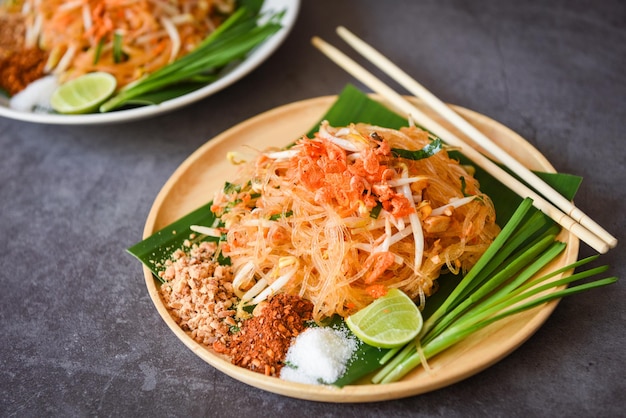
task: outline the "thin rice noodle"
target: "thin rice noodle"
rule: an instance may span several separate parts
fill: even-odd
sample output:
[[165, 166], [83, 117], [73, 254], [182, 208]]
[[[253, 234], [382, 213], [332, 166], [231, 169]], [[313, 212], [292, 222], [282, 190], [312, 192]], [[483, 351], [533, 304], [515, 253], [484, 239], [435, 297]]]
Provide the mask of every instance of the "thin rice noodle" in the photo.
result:
[[[231, 259], [235, 271], [254, 263], [257, 281], [262, 277], [271, 285], [281, 273], [270, 274], [284, 257], [294, 257], [299, 268], [277, 291], [298, 295], [314, 303], [314, 319], [319, 321], [334, 314], [346, 316], [367, 305], [391, 288], [399, 288], [418, 302], [436, 291], [436, 281], [442, 271], [464, 272], [473, 265], [499, 232], [491, 199], [480, 192], [478, 182], [456, 161], [450, 158], [445, 149], [427, 158], [416, 161], [394, 157], [391, 148], [418, 150], [430, 142], [428, 134], [414, 127], [395, 130], [360, 124], [338, 129], [323, 124], [323, 136], [301, 139], [290, 149], [290, 153], [274, 159], [271, 152], [263, 153], [243, 167], [240, 178], [225, 190], [216, 194], [212, 208], [226, 225], [227, 238], [221, 251]], [[402, 178], [413, 178], [413, 183], [392, 187], [390, 183]], [[476, 198], [462, 200], [458, 207], [449, 204], [467, 196]], [[377, 219], [371, 215], [382, 205]], [[440, 209], [431, 217], [432, 209], [446, 207]]]

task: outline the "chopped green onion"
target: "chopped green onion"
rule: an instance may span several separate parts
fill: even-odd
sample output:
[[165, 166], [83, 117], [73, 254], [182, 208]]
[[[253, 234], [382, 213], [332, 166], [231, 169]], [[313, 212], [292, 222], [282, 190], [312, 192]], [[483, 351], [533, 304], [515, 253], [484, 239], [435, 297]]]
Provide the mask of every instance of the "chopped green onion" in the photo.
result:
[[94, 55], [93, 65], [96, 65], [99, 61], [104, 44], [104, 40], [105, 39], [101, 38], [96, 47], [96, 49]]
[[461, 185], [461, 191], [464, 197], [466, 197], [468, 196], [466, 192], [466, 188], [467, 186], [466, 181], [464, 176], [462, 176], [460, 177]]
[[235, 193], [239, 193], [241, 190], [241, 185], [229, 182], [225, 182], [223, 189], [224, 193], [228, 194]]
[[292, 212], [291, 210], [284, 213], [278, 213], [270, 216], [270, 220], [275, 221], [276, 221], [284, 217], [286, 217], [284, 218], [291, 217], [293, 214], [293, 210]]
[[119, 32], [115, 32], [113, 42], [113, 58], [115, 63], [119, 63], [126, 60], [128, 57], [123, 50], [123, 35]]
[[377, 201], [377, 205], [371, 209], [370, 213], [370, 217], [377, 220], [383, 208], [381, 203]]

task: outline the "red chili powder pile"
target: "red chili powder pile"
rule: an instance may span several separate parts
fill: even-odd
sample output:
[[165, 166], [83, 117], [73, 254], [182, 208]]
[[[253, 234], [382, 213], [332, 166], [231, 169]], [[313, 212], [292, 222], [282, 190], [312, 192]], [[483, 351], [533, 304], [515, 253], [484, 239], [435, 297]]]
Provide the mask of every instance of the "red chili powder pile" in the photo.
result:
[[24, 34], [24, 27], [23, 22], [18, 18], [10, 15], [8, 16], [0, 16], [0, 88], [5, 89], [11, 96], [24, 89], [30, 83], [44, 76], [44, 68], [47, 58], [47, 53], [37, 48], [25, 48], [23, 44]]
[[306, 322], [312, 319], [313, 304], [296, 296], [284, 294], [277, 294], [270, 299], [254, 316], [244, 322], [240, 332], [236, 333], [228, 346], [213, 344], [216, 351], [229, 355], [233, 364], [270, 376], [278, 376], [288, 350], [294, 338], [305, 329]]

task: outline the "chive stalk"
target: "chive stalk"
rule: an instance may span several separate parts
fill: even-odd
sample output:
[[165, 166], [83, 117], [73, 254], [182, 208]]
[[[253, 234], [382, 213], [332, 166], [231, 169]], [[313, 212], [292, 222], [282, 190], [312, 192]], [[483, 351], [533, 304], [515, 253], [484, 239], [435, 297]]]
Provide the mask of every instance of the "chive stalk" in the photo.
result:
[[123, 49], [123, 37], [122, 33], [116, 31], [114, 34], [113, 43], [113, 58], [115, 63], [119, 63], [125, 60], [125, 55]]
[[482, 256], [445, 301], [431, 316], [424, 324], [420, 335], [424, 335], [451, 309], [462, 300], [462, 296], [466, 289], [471, 286], [476, 275], [496, 256], [498, 252], [504, 245], [506, 241], [513, 233], [533, 204], [531, 199], [524, 199], [505, 226], [502, 229], [496, 238]]
[[93, 65], [97, 65], [99, 61], [102, 51], [104, 44], [104, 39], [100, 39], [100, 40], [97, 45], [94, 54]]
[[[386, 366], [377, 373], [372, 379], [372, 383], [391, 383], [399, 380], [412, 370], [427, 360], [459, 342], [483, 328], [506, 317], [564, 297], [592, 289], [612, 284], [617, 281], [617, 277], [609, 277], [555, 291], [541, 296], [534, 297], [545, 291], [559, 287], [602, 273], [607, 270], [608, 266], [604, 266], [572, 275], [556, 281], [546, 283], [520, 293], [513, 297], [504, 296], [500, 301], [487, 308], [478, 306], [475, 312], [465, 315], [439, 335], [426, 343], [421, 343], [421, 355], [418, 351], [415, 344], [409, 344]], [[554, 275], [550, 274], [534, 281], [535, 284], [542, 282]]]
[[609, 277], [569, 287], [570, 284], [605, 272], [609, 267], [604, 266], [573, 274], [557, 280], [552, 280], [555, 276], [575, 269], [595, 260], [597, 256], [586, 258], [535, 279], [530, 279], [557, 257], [565, 249], [565, 244], [555, 240], [558, 227], [554, 226], [546, 227], [537, 225], [535, 214], [528, 216], [530, 199], [525, 199], [490, 248], [437, 310], [424, 324], [424, 328], [415, 341], [388, 353], [379, 362], [384, 365], [372, 378], [372, 383], [388, 383], [397, 381], [424, 362], [481, 329], [501, 319], [569, 295], [614, 283], [618, 278]]
[[[467, 297], [453, 309], [444, 316], [423, 338], [430, 338], [438, 334], [472, 306], [493, 291], [505, 281], [509, 279], [519, 272], [532, 260], [548, 249], [550, 245], [554, 244], [554, 235], [549, 235], [539, 240], [529, 248], [524, 249], [514, 256], [495, 274], [484, 284], [478, 289]], [[564, 245], [555, 244], [559, 247], [559, 253], [564, 247]]]
[[218, 71], [230, 63], [242, 59], [253, 49], [281, 28], [280, 21], [285, 12], [279, 12], [272, 15], [266, 22], [259, 24], [260, 14], [242, 6], [221, 25], [205, 39], [190, 53], [184, 56], [139, 80], [122, 88], [117, 94], [100, 106], [100, 112], [108, 112], [135, 101], [140, 101], [143, 95], [152, 94], [160, 90], [185, 83], [196, 82], [203, 79], [212, 80]]

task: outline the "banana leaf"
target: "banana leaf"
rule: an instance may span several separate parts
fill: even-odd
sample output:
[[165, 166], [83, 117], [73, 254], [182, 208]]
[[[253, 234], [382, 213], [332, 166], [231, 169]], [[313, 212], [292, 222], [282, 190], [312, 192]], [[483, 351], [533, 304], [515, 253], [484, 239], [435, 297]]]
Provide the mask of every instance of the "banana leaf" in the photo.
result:
[[[183, 241], [189, 237], [191, 224], [211, 226], [215, 220], [215, 216], [210, 210], [210, 201], [208, 203], [144, 240], [126, 250], [149, 268], [159, 281], [158, 274], [163, 268], [165, 262], [176, 249], [182, 247]], [[321, 120], [328, 120], [331, 125], [344, 126], [354, 122], [362, 122], [397, 129], [407, 125], [407, 120], [369, 97], [353, 85], [347, 85]], [[522, 201], [520, 197], [480, 168], [476, 167], [476, 177], [480, 183], [482, 191], [493, 198], [499, 226], [503, 226]], [[372, 347], [363, 343], [349, 365], [347, 372], [334, 385], [341, 386], [351, 384], [380, 367], [379, 361], [388, 350]], [[422, 313], [425, 320], [441, 304], [462, 278], [462, 275], [447, 274], [440, 277], [438, 291], [428, 299], [425, 309]], [[537, 173], [549, 184], [569, 199], [573, 198], [581, 182], [581, 178], [573, 175], [549, 173]], [[450, 154], [465, 164], [472, 164], [459, 153]], [[311, 137], [318, 128], [319, 123], [312, 126], [307, 135]]]

